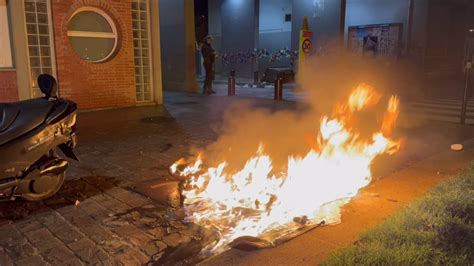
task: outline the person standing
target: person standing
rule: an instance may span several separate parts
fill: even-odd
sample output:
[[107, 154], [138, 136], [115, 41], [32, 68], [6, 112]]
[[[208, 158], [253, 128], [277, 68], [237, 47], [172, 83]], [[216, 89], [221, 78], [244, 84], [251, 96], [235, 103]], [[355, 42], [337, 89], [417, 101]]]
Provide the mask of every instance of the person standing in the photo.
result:
[[214, 65], [216, 54], [214, 49], [212, 46], [212, 36], [209, 35], [204, 38], [204, 42], [201, 48], [202, 55], [204, 60], [203, 64], [205, 69], [205, 80], [203, 88], [203, 94], [209, 95], [215, 93], [215, 92], [212, 88], [212, 82], [214, 79]]

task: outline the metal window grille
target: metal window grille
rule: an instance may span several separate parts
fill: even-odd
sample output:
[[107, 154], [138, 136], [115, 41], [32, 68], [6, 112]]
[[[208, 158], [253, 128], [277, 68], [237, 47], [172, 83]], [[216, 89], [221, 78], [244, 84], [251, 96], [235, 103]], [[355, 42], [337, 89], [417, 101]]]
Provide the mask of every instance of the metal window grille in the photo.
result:
[[55, 75], [55, 68], [53, 62], [53, 47], [51, 35], [51, 28], [50, 5], [49, 0], [24, 0], [24, 4], [26, 24], [26, 29], [28, 49], [29, 66], [31, 83], [31, 95], [33, 98], [43, 96], [37, 85], [37, 76], [44, 73]]
[[150, 40], [148, 2], [147, 0], [134, 0], [132, 3], [132, 20], [134, 52], [135, 71], [136, 97], [137, 102], [149, 102], [153, 100], [151, 85], [150, 48]]

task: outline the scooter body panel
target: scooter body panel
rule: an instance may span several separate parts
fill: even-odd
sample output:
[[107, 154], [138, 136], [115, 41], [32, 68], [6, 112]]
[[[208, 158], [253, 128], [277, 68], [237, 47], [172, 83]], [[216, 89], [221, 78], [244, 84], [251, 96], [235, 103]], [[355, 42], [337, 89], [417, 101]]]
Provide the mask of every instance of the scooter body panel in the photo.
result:
[[40, 74], [37, 80], [44, 97], [15, 103], [0, 105], [1, 116], [0, 124], [0, 201], [13, 200], [18, 197], [31, 201], [39, 201], [52, 196], [60, 189], [64, 181], [68, 162], [56, 153], [57, 148], [63, 151], [64, 155], [73, 159], [78, 159], [73, 151], [76, 141], [76, 115], [77, 106], [74, 102], [60, 99], [57, 95], [57, 84], [55, 78], [48, 74]]
[[37, 128], [20, 137], [1, 146], [0, 147], [0, 179], [21, 176], [21, 173], [26, 170], [49, 151], [62, 144], [70, 142], [74, 136], [75, 133], [73, 127], [76, 121], [76, 111], [74, 109], [59, 121], [55, 123], [48, 124], [44, 123]]

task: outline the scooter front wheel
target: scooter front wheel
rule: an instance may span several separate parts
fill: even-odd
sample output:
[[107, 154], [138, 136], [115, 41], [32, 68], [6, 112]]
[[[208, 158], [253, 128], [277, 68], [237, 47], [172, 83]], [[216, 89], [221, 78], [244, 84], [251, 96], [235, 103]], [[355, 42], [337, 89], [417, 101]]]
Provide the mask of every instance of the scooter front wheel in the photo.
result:
[[30, 181], [29, 188], [29, 193], [23, 193], [19, 196], [22, 198], [29, 201], [39, 201], [50, 197], [57, 193], [62, 186], [64, 182], [66, 173], [62, 171], [62, 173], [54, 175], [55, 174], [47, 174], [40, 177], [34, 180]]

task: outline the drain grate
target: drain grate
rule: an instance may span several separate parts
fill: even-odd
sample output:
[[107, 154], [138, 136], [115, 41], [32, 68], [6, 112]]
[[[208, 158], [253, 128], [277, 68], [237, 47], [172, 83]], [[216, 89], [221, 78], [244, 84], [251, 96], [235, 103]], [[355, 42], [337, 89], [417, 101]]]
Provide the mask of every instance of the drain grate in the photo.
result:
[[190, 105], [197, 104], [200, 102], [192, 101], [179, 101], [175, 102], [170, 102], [170, 104], [177, 105]]

